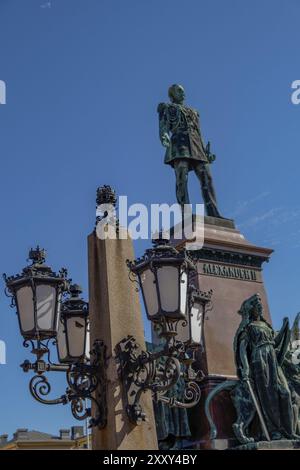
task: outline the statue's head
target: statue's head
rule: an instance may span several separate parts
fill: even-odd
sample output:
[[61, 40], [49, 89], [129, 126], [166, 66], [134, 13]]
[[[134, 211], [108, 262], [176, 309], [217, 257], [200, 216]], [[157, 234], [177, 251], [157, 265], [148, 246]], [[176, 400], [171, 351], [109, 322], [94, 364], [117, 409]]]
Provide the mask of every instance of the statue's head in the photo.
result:
[[244, 301], [242, 304], [240, 309], [238, 313], [242, 315], [243, 317], [247, 317], [250, 321], [253, 320], [257, 320], [263, 317], [263, 308], [261, 299], [260, 294], [257, 293], [252, 296]]
[[184, 102], [185, 96], [185, 92], [184, 87], [178, 84], [174, 84], [169, 87], [168, 94], [171, 101], [172, 102], [177, 104], [181, 104]]

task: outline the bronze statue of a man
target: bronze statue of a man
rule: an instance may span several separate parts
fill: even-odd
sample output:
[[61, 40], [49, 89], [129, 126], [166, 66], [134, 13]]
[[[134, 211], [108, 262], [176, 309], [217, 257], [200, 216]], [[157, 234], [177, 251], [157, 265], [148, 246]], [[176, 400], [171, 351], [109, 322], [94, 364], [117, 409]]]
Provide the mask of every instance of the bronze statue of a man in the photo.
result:
[[207, 215], [215, 217], [221, 217], [217, 207], [216, 197], [211, 175], [209, 165], [216, 157], [210, 153], [209, 144], [205, 147], [201, 135], [199, 123], [199, 113], [195, 110], [184, 105], [185, 93], [184, 89], [181, 85], [175, 84], [169, 88], [169, 97], [172, 103], [160, 103], [158, 107], [160, 138], [162, 145], [166, 147], [165, 163], [170, 165], [174, 168], [176, 176], [176, 190], [177, 202], [182, 206], [189, 203], [188, 186], [188, 172], [194, 170], [201, 184], [202, 193]]

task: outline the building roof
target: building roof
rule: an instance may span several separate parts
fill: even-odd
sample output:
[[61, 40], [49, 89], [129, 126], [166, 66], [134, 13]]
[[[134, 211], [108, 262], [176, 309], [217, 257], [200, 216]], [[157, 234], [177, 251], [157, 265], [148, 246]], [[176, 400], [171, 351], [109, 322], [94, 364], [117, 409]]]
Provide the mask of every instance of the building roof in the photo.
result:
[[0, 450], [21, 448], [28, 447], [32, 448], [36, 445], [38, 447], [43, 446], [52, 448], [57, 447], [73, 447], [76, 442], [84, 437], [84, 431], [83, 426], [74, 426], [69, 429], [59, 429], [59, 435], [53, 435], [49, 433], [42, 432], [35, 430], [29, 430], [25, 428], [17, 429], [13, 435], [12, 439], [8, 440], [8, 435], [4, 434], [0, 436]]

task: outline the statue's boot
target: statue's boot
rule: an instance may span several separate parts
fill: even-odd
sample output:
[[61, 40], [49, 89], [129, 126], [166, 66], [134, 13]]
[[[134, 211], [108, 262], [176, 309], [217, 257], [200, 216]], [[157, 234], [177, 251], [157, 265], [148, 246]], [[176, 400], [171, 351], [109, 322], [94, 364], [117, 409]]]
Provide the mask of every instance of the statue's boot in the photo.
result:
[[254, 438], [246, 436], [244, 432], [244, 424], [242, 423], [234, 423], [232, 427], [235, 435], [236, 437], [241, 443], [245, 444], [249, 443], [254, 442]]

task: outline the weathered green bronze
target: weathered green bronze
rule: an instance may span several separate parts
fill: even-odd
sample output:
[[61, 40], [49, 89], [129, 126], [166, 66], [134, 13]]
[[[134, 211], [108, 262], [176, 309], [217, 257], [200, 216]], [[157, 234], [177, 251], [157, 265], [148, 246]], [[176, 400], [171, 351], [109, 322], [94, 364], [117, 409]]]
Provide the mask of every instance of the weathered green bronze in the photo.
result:
[[[209, 405], [214, 396], [223, 390], [230, 390], [231, 397], [237, 413], [237, 419], [233, 426], [233, 430], [239, 442], [243, 444], [264, 440], [299, 439], [300, 423], [299, 419], [300, 391], [300, 366], [293, 360], [291, 346], [289, 324], [287, 317], [283, 321], [283, 326], [277, 334], [268, 322], [264, 319], [262, 302], [258, 293], [244, 301], [238, 313], [243, 317], [234, 339], [234, 349], [238, 380], [226, 381], [219, 385], [211, 392], [207, 398], [205, 406], [206, 415], [211, 427], [211, 439], [216, 437], [217, 431], [210, 415]], [[255, 426], [254, 419], [257, 415], [259, 427]], [[295, 323], [291, 332], [295, 332]]]
[[182, 206], [189, 203], [188, 186], [187, 188], [188, 176], [188, 171], [194, 170], [201, 184], [202, 193], [207, 215], [214, 217], [221, 217], [217, 207], [216, 197], [209, 166], [215, 159], [215, 155], [210, 152], [210, 143], [205, 147], [200, 131], [199, 118], [199, 113], [195, 110], [184, 105], [185, 93], [184, 89], [181, 85], [175, 84], [169, 88], [169, 97], [172, 103], [160, 103], [158, 106], [160, 139], [163, 146], [166, 147], [165, 163], [170, 165], [174, 168], [176, 176], [176, 194], [178, 203]]

